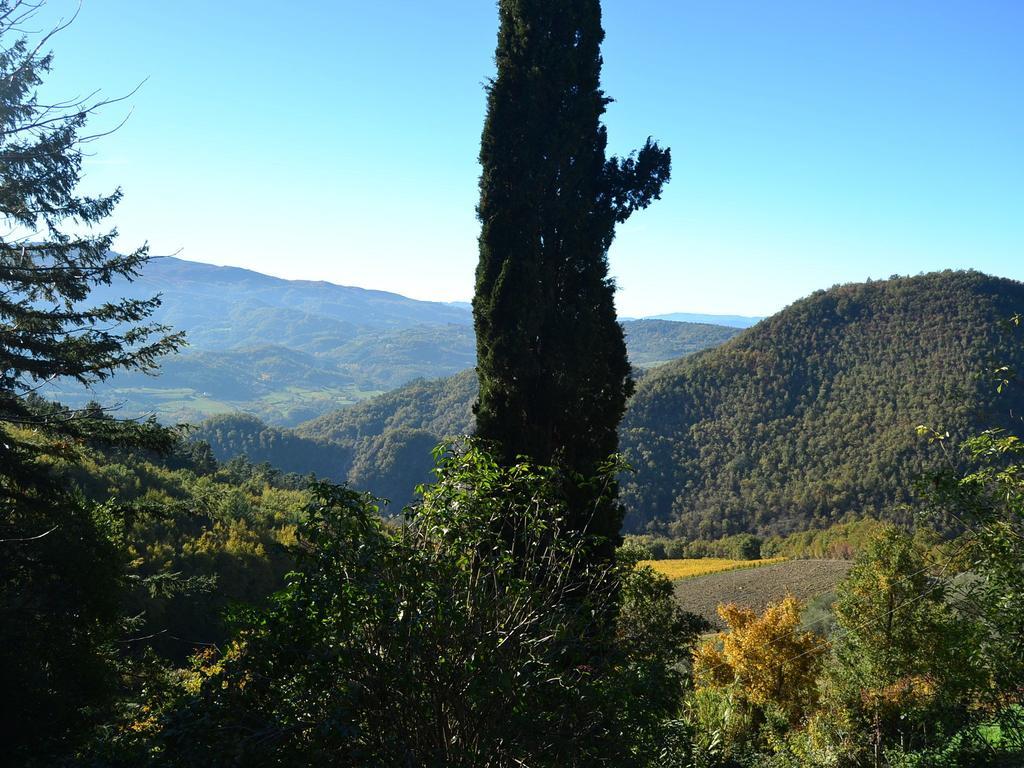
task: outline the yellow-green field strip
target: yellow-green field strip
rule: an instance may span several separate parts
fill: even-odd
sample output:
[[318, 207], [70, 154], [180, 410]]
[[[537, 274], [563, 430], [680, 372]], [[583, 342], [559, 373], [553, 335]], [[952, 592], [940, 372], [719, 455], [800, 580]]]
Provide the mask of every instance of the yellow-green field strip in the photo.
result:
[[782, 562], [788, 559], [783, 557], [755, 560], [738, 560], [718, 558], [675, 559], [663, 560], [643, 560], [638, 563], [638, 567], [648, 566], [667, 577], [673, 581], [727, 571], [750, 568], [755, 568]]

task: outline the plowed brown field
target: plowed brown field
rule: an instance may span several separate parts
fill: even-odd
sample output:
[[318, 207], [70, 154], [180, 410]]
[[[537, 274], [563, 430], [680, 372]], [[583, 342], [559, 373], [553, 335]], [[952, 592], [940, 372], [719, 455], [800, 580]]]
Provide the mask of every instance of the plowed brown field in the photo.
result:
[[732, 602], [761, 610], [770, 602], [781, 600], [788, 592], [805, 601], [825, 593], [831, 592], [850, 569], [852, 562], [843, 560], [790, 560], [783, 562], [751, 569], [732, 570], [679, 580], [674, 584], [676, 598], [684, 609], [704, 617], [718, 629], [724, 628], [716, 610], [719, 603]]

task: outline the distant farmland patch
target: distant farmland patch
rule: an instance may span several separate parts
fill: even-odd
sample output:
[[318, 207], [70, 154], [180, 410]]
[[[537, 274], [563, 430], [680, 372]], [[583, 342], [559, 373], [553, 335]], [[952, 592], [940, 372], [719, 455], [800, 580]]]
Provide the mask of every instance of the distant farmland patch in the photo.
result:
[[718, 558], [694, 558], [688, 559], [646, 560], [639, 562], [638, 566], [649, 566], [659, 573], [663, 574], [673, 581], [697, 577], [720, 572], [761, 567], [782, 562], [786, 558], [776, 558], [760, 560], [742, 560]]
[[690, 578], [682, 578], [674, 584], [676, 598], [683, 609], [702, 616], [718, 629], [724, 628], [717, 614], [717, 605], [732, 602], [762, 611], [769, 602], [779, 601], [789, 592], [805, 601], [833, 591], [854, 564], [849, 560], [787, 560], [752, 569], [721, 570]]

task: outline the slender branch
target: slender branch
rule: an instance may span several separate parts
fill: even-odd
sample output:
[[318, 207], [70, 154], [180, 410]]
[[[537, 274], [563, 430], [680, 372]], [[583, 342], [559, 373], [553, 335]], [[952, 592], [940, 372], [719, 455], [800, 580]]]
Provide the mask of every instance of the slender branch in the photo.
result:
[[57, 525], [41, 534], [30, 537], [16, 538], [0, 539], [0, 544], [5, 543], [13, 543], [37, 541], [47, 536], [57, 530], [61, 526]]

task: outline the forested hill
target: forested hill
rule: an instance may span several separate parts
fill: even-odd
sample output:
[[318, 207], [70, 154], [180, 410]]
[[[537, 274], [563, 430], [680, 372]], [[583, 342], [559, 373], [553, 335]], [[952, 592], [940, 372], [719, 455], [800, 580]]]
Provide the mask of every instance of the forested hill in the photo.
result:
[[623, 321], [622, 325], [624, 329], [630, 363], [635, 368], [650, 368], [721, 344], [740, 333], [739, 328], [700, 322], [671, 321], [654, 319]]
[[[816, 293], [718, 347], [655, 369], [641, 378], [621, 428], [621, 446], [636, 473], [623, 481], [628, 530], [665, 529], [684, 535], [710, 537], [745, 530], [763, 533], [785, 532], [866, 514], [884, 516], [912, 493], [914, 481], [932, 464], [935, 450], [915, 432], [920, 423], [948, 430], [956, 438], [968, 429], [1003, 422], [1010, 407], [1024, 413], [1024, 404], [997, 395], [989, 371], [1001, 360], [1024, 370], [1024, 352], [1001, 331], [1002, 322], [1024, 307], [1024, 284], [969, 272], [948, 272], [844, 286]], [[241, 451], [290, 471], [302, 471], [314, 455], [322, 472], [324, 446], [331, 445], [332, 475], [386, 496], [398, 506], [409, 499], [414, 485], [430, 478], [430, 448], [445, 436], [469, 431], [477, 383], [472, 370], [450, 378], [418, 382], [306, 423], [291, 432], [268, 428], [251, 419], [221, 418], [199, 430], [222, 458]]]
[[209, 442], [216, 456], [225, 459], [244, 454], [253, 462], [267, 462], [284, 472], [313, 472], [322, 478], [347, 482], [391, 501], [393, 509], [398, 510], [412, 499], [415, 486], [431, 479], [432, 449], [446, 436], [465, 434], [470, 430], [477, 383], [474, 370], [469, 370], [451, 377], [428, 381], [420, 380], [348, 408], [328, 414], [293, 430], [271, 426], [250, 415], [236, 414], [213, 417], [203, 422], [193, 434], [193, 438]]
[[[431, 451], [444, 437], [470, 432], [472, 425], [472, 405], [477, 393], [476, 373], [471, 369], [447, 378], [414, 381], [400, 388], [302, 424], [295, 431], [269, 426], [251, 416], [243, 414], [214, 417], [201, 424], [196, 436], [210, 442], [220, 459], [244, 454], [254, 461], [266, 461], [287, 472], [314, 472], [324, 478], [349, 481], [356, 487], [369, 489], [400, 506], [411, 499], [414, 486], [430, 479]], [[714, 325], [647, 320], [624, 322], [630, 359], [640, 369], [717, 345], [738, 334], [737, 329]]]
[[[417, 381], [354, 406], [329, 413], [298, 426], [297, 434], [320, 440], [348, 443], [394, 430], [423, 430], [439, 437], [467, 433], [472, 427], [472, 405], [477, 393], [476, 376], [474, 370], [466, 370], [449, 378]], [[715, 325], [651, 320], [623, 322], [631, 363], [639, 370], [722, 344], [739, 333], [738, 329]]]
[[435, 380], [413, 382], [401, 388], [351, 407], [328, 414], [299, 426], [296, 430], [299, 435], [317, 440], [347, 443], [379, 435], [394, 430], [424, 430], [439, 437], [464, 434], [471, 430], [473, 421], [472, 408], [478, 389], [475, 371], [468, 370], [454, 376]]
[[1024, 351], [1001, 329], [1004, 321], [1024, 308], [1024, 284], [974, 272], [948, 272], [838, 287], [814, 293], [720, 347], [658, 369], [640, 383], [620, 430], [622, 450], [636, 471], [623, 486], [630, 530], [643, 530], [651, 521], [672, 522], [677, 533], [712, 536], [739, 531], [770, 532], [794, 530], [863, 514], [884, 515], [911, 494], [914, 482], [937, 458], [915, 427], [926, 424], [949, 432], [954, 439], [979, 426], [1006, 423], [1009, 411], [1024, 412], [1018, 395], [997, 396], [990, 371], [1000, 362], [1024, 370]]

